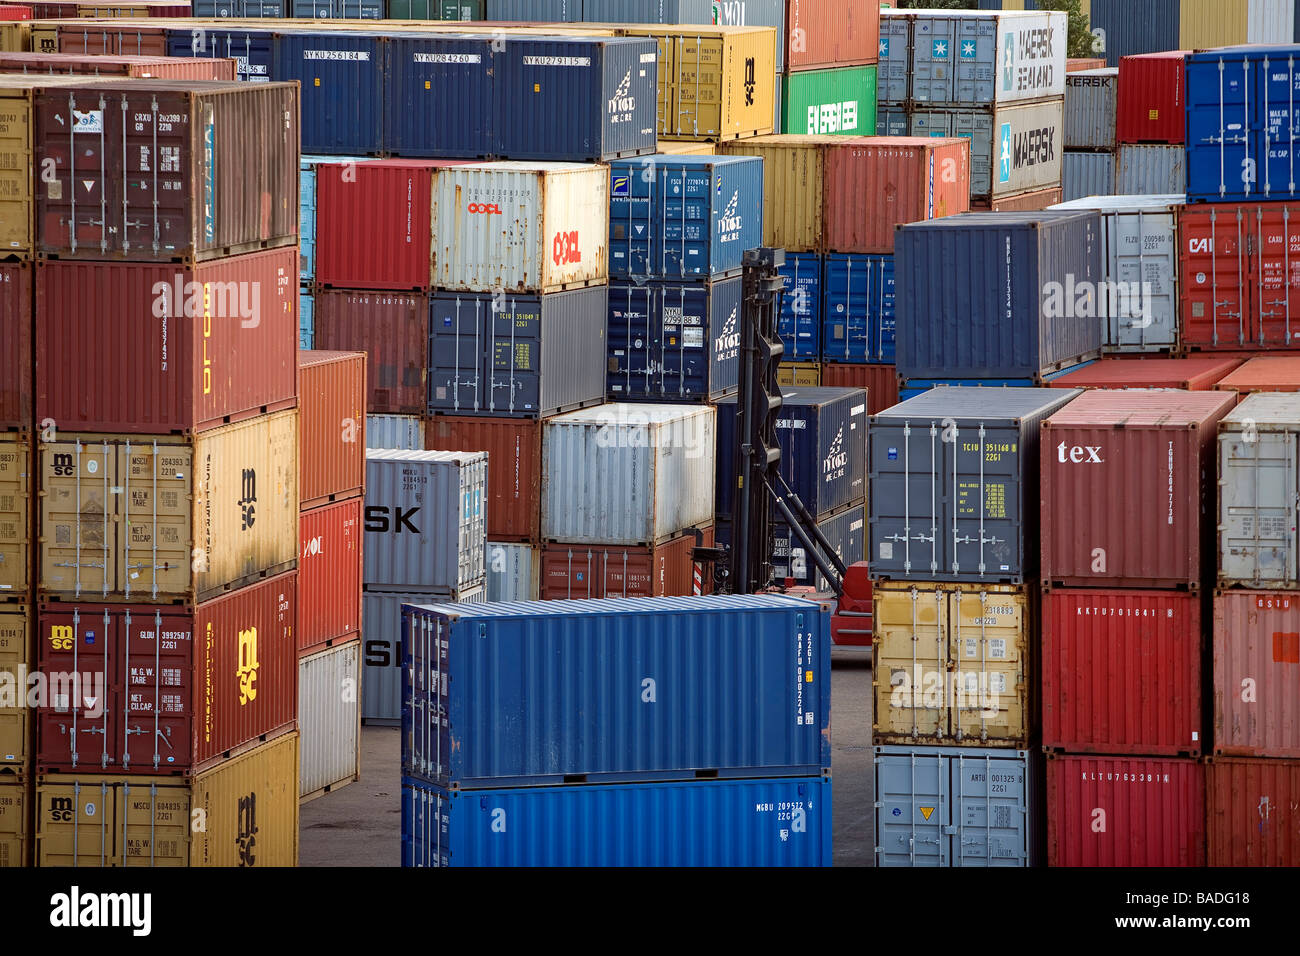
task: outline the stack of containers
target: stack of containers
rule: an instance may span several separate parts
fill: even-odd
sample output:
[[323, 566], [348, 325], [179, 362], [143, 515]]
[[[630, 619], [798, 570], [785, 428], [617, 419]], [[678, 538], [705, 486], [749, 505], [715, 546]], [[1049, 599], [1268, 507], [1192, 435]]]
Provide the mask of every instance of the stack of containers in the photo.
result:
[[[1217, 431], [1236, 398], [1219, 390], [1089, 390], [1043, 422], [1039, 446], [1042, 466], [1042, 702], [1043, 744], [1047, 754], [1047, 821], [1049, 866], [1197, 866], [1205, 864], [1205, 773], [1197, 759], [1205, 750], [1202, 628], [1213, 565], [1212, 475]], [[1233, 483], [1247, 495], [1250, 483]]]
[[873, 743], [875, 752], [876, 860], [882, 866], [1034, 865], [1041, 856], [1040, 762], [1037, 757], [1038, 711], [1039, 438], [1041, 423], [1080, 394], [1076, 391], [1010, 387], [939, 388], [870, 417], [869, 563], [873, 587]]
[[1062, 195], [1066, 202], [1082, 197], [1111, 195], [1115, 192], [1116, 164], [1116, 106], [1118, 69], [1113, 67], [1068, 72], [1065, 79], [1064, 110], [1064, 149], [1062, 165]]
[[[880, 41], [880, 12], [878, 3], [858, 3], [853, 0], [834, 0], [818, 4], [783, 2], [787, 23], [779, 38], [786, 48], [779, 63], [778, 132], [790, 134], [872, 135], [877, 128], [878, 64]], [[728, 10], [728, 4], [716, 4], [719, 9]]]
[[1060, 200], [1064, 121], [1066, 14], [1057, 12], [915, 11], [881, 11], [881, 23], [878, 131], [886, 135], [961, 136], [971, 139], [971, 204], [974, 209], [1037, 210]]
[[1116, 66], [1122, 56], [1176, 49], [1202, 49], [1217, 43], [1246, 43], [1259, 44], [1300, 40], [1296, 32], [1297, 21], [1293, 0], [1165, 0], [1157, 8], [1136, 6], [1123, 0], [1091, 0], [1087, 7], [1094, 36], [1098, 42], [1096, 52], [1104, 54], [1109, 65]]
[[1185, 193], [1187, 188], [1185, 160], [1186, 122], [1184, 63], [1189, 52], [1176, 50], [1121, 57], [1119, 61], [1116, 96], [1115, 133], [1118, 146], [1114, 190], [1116, 194]]
[[404, 683], [402, 786], [403, 866], [825, 866], [831, 864], [830, 699], [830, 613], [816, 605], [784, 594], [615, 600], [403, 607]]
[[[71, 691], [40, 708], [36, 729], [36, 860], [39, 865], [295, 865], [299, 786], [297, 613], [298, 465], [297, 368], [298, 91], [294, 85], [124, 80], [44, 89], [34, 94], [35, 167], [48, 170], [35, 199], [36, 420], [48, 422], [36, 454], [40, 493], [36, 664], [46, 674], [76, 676]], [[206, 809], [206, 830], [190, 830], [192, 810]], [[69, 129], [78, 129], [75, 170], [67, 146]]]
[[298, 591], [299, 718], [301, 761], [300, 793], [304, 801], [360, 778], [360, 737], [362, 558], [362, 516], [365, 476], [365, 354], [354, 352], [298, 351], [300, 545]]
[[311, 350], [315, 345], [314, 302], [316, 267], [317, 199], [317, 167], [323, 163], [354, 163], [367, 161], [364, 157], [343, 158], [303, 155], [300, 161], [300, 322], [299, 345], [300, 349]]
[[[1295, 675], [1300, 656], [1300, 574], [1297, 569], [1295, 476], [1300, 469], [1296, 448], [1300, 427], [1300, 399], [1291, 383], [1286, 392], [1259, 392], [1248, 396], [1218, 424], [1218, 496], [1217, 585], [1213, 600], [1212, 664], [1212, 755], [1207, 766], [1207, 862], [1213, 866], [1294, 866], [1300, 863], [1300, 847], [1296, 839], [1296, 808], [1300, 800], [1300, 736], [1295, 719], [1298, 695]], [[1294, 373], [1283, 378], [1294, 383]]]

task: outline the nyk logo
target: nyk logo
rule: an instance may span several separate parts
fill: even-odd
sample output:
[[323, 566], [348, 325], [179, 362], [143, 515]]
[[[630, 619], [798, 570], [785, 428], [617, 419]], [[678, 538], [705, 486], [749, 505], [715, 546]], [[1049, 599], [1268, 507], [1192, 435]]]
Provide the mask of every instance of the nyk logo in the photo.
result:
[[399, 506], [393, 506], [391, 520], [389, 514], [390, 509], [386, 506], [379, 505], [365, 507], [365, 528], [367, 532], [383, 533], [392, 530], [393, 533], [402, 533], [404, 529], [410, 533], [419, 534], [420, 530], [412, 520], [421, 508], [404, 509]]
[[1067, 446], [1065, 442], [1061, 442], [1058, 446], [1058, 463], [1105, 463], [1101, 456], [1102, 446]]
[[739, 233], [742, 227], [743, 218], [738, 213], [738, 190], [737, 190], [719, 217], [718, 225], [721, 241], [733, 241], [739, 238]]
[[738, 310], [733, 308], [719, 335], [715, 339], [715, 355], [720, 359], [728, 359], [733, 358], [738, 354], [739, 342], [739, 334], [736, 328]]
[[608, 112], [613, 115], [612, 123], [627, 122], [633, 119], [631, 115], [636, 106], [635, 98], [630, 93], [630, 85], [631, 75], [630, 68], [608, 102]]
[[470, 203], [467, 207], [467, 212], [473, 214], [503, 215], [498, 204]]
[[842, 476], [846, 468], [847, 462], [847, 454], [843, 448], [843, 426], [840, 426], [823, 463], [824, 480], [830, 480]]

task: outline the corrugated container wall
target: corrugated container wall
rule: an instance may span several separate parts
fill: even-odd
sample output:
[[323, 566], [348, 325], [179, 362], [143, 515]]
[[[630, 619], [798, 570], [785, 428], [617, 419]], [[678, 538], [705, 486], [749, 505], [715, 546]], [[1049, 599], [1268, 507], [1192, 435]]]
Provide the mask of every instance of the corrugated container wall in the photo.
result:
[[712, 528], [706, 528], [699, 532], [689, 530], [659, 545], [634, 547], [601, 545], [549, 544], [541, 551], [539, 590], [540, 599], [561, 600], [681, 596], [694, 594], [695, 584], [692, 552], [695, 547], [713, 548], [715, 540]]
[[1296, 0], [1247, 0], [1247, 34], [1245, 42], [1249, 44], [1261, 44], [1300, 41], [1300, 32], [1296, 31], [1300, 23], [1300, 18], [1296, 17]]
[[[701, 773], [723, 777], [817, 775], [830, 766], [830, 615], [811, 602], [775, 594], [437, 606], [403, 609], [403, 644], [413, 661], [404, 671], [402, 771], [440, 786], [464, 789], [561, 783], [578, 774], [584, 783], [692, 779]], [[753, 732], [736, 736], [727, 727], [751, 727]], [[539, 712], [534, 703], [544, 697], [550, 704]]]
[[485, 19], [492, 21], [536, 21], [567, 23], [580, 22], [582, 17], [583, 0], [485, 0]]
[[1117, 86], [1115, 139], [1120, 143], [1143, 143], [1182, 144], [1185, 140], [1185, 117], [1184, 60], [1189, 52], [1184, 50], [1123, 57], [1120, 61]]
[[0, 776], [0, 868], [16, 868], [30, 865], [31, 831], [29, 820], [32, 806], [31, 789], [25, 780], [14, 776]]
[[422, 448], [447, 451], [485, 451], [488, 455], [487, 494], [487, 538], [496, 541], [532, 541], [538, 539], [541, 508], [542, 461], [541, 456], [543, 426], [540, 420], [518, 419], [490, 416], [460, 416], [436, 415], [425, 421]]
[[190, 57], [77, 56], [69, 54], [14, 52], [0, 54], [0, 69], [8, 73], [113, 76], [175, 80], [192, 80], [214, 82], [235, 82], [236, 78], [235, 61], [231, 58], [198, 59]]
[[365, 467], [366, 354], [362, 352], [335, 352], [298, 350], [299, 435], [299, 507], [304, 509], [359, 495], [364, 487]]
[[1300, 390], [1300, 355], [1275, 353], [1271, 355], [1262, 355], [1247, 359], [1244, 363], [1237, 359], [1238, 368], [1221, 378], [1214, 387], [1222, 390], [1235, 391], [1241, 396], [1254, 392], [1291, 392]]
[[777, 73], [782, 71], [784, 62], [786, 0], [733, 0], [727, 3], [719, 3], [712, 0], [655, 0], [649, 4], [644, 0], [582, 0], [581, 20], [597, 23], [713, 24], [732, 26], [762, 26], [776, 28]]
[[868, 63], [875, 61], [879, 53], [880, 17], [876, 3], [859, 3], [854, 0], [790, 0], [786, 4], [786, 60], [789, 72], [844, 65]]
[[793, 73], [779, 77], [777, 115], [779, 132], [791, 134], [831, 134], [839, 136], [872, 135], [876, 129], [877, 91], [877, 67], [873, 65]]
[[426, 381], [429, 317], [429, 298], [424, 295], [359, 291], [319, 290], [315, 296], [315, 345], [322, 350], [365, 350], [368, 391], [366, 407], [367, 412], [420, 415], [425, 412], [427, 404]]
[[762, 245], [786, 249], [787, 254], [822, 250], [825, 207], [824, 181], [826, 148], [834, 141], [829, 137], [792, 136], [772, 135], [731, 140], [717, 144], [718, 154], [755, 156], [763, 160], [762, 202]]
[[360, 742], [361, 642], [354, 640], [340, 646], [302, 658], [299, 664], [300, 796], [305, 798], [330, 792], [338, 787], [360, 779]]
[[712, 407], [615, 403], [551, 418], [543, 425], [541, 537], [545, 540], [575, 543], [640, 545], [657, 543], [685, 529], [711, 524], [714, 517], [715, 448], [716, 414]]
[[1293, 759], [1300, 757], [1300, 691], [1294, 679], [1300, 653], [1300, 596], [1290, 593], [1233, 590], [1216, 593], [1214, 600], [1213, 661], [1213, 753], [1226, 755]]
[[1116, 195], [1141, 195], [1185, 193], [1188, 187], [1186, 152], [1182, 146], [1125, 144], [1118, 147], [1116, 165], [1115, 191]]
[[366, 448], [413, 450], [424, 450], [424, 425], [419, 416], [407, 415], [370, 414], [366, 416]]
[[535, 601], [540, 599], [541, 548], [529, 543], [489, 541], [487, 545], [487, 572], [486, 599], [491, 602]]
[[362, 551], [362, 525], [363, 499], [357, 497], [303, 512], [300, 519], [299, 590], [297, 644], [300, 652], [339, 642], [361, 628], [361, 596], [363, 572]]
[[1092, 152], [1066, 150], [1062, 156], [1062, 198], [1067, 202], [1089, 197], [1113, 195], [1115, 191], [1116, 155], [1113, 151]]
[[871, 365], [828, 363], [822, 367], [820, 384], [825, 387], [843, 387], [866, 388], [868, 395], [868, 415], [874, 415], [898, 403], [898, 379], [894, 365]]
[[1116, 146], [1116, 95], [1118, 71], [1115, 67], [1079, 71], [1067, 74], [1065, 81], [1064, 149], [1110, 150]]
[[1216, 384], [1241, 363], [1240, 358], [1192, 355], [1184, 358], [1110, 356], [1053, 379], [1049, 386], [1056, 388], [1168, 388], [1190, 390], [1202, 390], [1221, 387]]
[[0, 442], [0, 545], [0, 597], [17, 600], [25, 596], [32, 586], [31, 576], [32, 536], [33, 529], [32, 506], [38, 484], [32, 472], [36, 464], [27, 435], [7, 434]]
[[492, 78], [494, 68], [493, 39], [487, 35], [474, 36], [446, 35], [423, 32], [391, 35], [385, 45], [384, 136], [385, 149], [396, 156], [481, 159], [495, 153], [493, 138], [497, 106]]
[[1179, 48], [1180, 0], [1148, 0], [1141, 4], [1134, 4], [1129, 0], [1091, 0], [1090, 26], [1095, 38], [1093, 46], [1094, 52], [1105, 56], [1108, 66], [1117, 67], [1121, 56]]
[[27, 263], [2, 263], [0, 267], [0, 430], [27, 429], [33, 426], [33, 372], [31, 360], [32, 348], [34, 295], [31, 264]]
[[204, 28], [203, 33], [196, 36], [193, 29], [174, 29], [169, 31], [167, 54], [174, 56], [220, 58], [235, 58], [237, 66], [237, 79], [247, 82], [262, 83], [271, 81], [273, 46], [271, 30], [235, 29], [222, 29], [209, 26]]
[[274, 80], [299, 81], [301, 89], [301, 146], [303, 153], [376, 155], [383, 150], [383, 38], [342, 29], [329, 32], [280, 29], [273, 36], [272, 74]]
[[[0, 676], [13, 687], [25, 686], [26, 675], [36, 668], [36, 662], [31, 652], [33, 645], [31, 632], [35, 622], [35, 615], [27, 604], [1, 604], [0, 609]], [[30, 763], [31, 725], [27, 707], [6, 707], [0, 714], [0, 781], [5, 781], [23, 773]], [[6, 865], [3, 847], [0, 843], [0, 866]], [[0, 808], [0, 818], [5, 813]], [[0, 797], [0, 807], [4, 798]]]
[[978, 199], [972, 201], [972, 211], [1019, 212], [1044, 210], [1061, 201], [1063, 192], [1059, 187], [1037, 190], [988, 200]]
[[1247, 866], [1296, 867], [1300, 861], [1300, 761], [1279, 760], [1216, 759], [1207, 766], [1208, 865], [1214, 867]]

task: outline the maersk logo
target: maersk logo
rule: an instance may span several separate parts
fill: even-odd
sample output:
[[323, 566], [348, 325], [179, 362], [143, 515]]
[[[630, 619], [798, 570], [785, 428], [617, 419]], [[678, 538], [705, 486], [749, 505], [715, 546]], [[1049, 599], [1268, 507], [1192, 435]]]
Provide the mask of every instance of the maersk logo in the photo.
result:
[[1010, 181], [1012, 155], [1011, 150], [1011, 123], [1002, 123], [999, 136], [1000, 145], [999, 182], [1005, 183]]
[[972, 40], [965, 40], [961, 42], [960, 51], [960, 55], [961, 59], [974, 59], [976, 56], [976, 43]]
[[635, 109], [635, 98], [630, 95], [630, 88], [631, 74], [629, 69], [608, 102], [608, 111], [611, 115], [611, 123], [629, 122], [632, 118], [632, 113]]
[[879, 42], [879, 58], [887, 58], [889, 55], [889, 37], [882, 37]]
[[1015, 36], [1013, 32], [1007, 32], [1004, 36], [1003, 45], [1004, 49], [1003, 54], [1004, 61], [1002, 75], [1004, 91], [1010, 91], [1013, 86], [1015, 71]]
[[949, 55], [949, 45], [946, 39], [937, 38], [932, 41], [932, 59], [947, 59]]
[[716, 336], [714, 345], [715, 357], [719, 360], [727, 360], [737, 357], [739, 348], [739, 334], [737, 328], [738, 308], [733, 308], [720, 333]]
[[847, 461], [847, 455], [843, 447], [843, 425], [838, 431], [823, 462], [823, 481], [830, 481], [843, 477], [846, 471]]
[[738, 190], [733, 192], [733, 195], [718, 219], [718, 229], [720, 236], [720, 241], [725, 242], [739, 240], [743, 219], [738, 213]]

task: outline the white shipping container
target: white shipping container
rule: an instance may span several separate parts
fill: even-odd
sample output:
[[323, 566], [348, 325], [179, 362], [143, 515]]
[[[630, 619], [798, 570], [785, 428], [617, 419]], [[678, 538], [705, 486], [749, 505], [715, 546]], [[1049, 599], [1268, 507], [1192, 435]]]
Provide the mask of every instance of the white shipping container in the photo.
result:
[[541, 536], [547, 540], [579, 544], [646, 545], [662, 541], [689, 527], [703, 526], [713, 522], [715, 481], [715, 409], [710, 406], [663, 405], [613, 403], [548, 419], [543, 430]]
[[1112, 151], [1097, 152], [1068, 150], [1063, 154], [1062, 175], [1062, 194], [1065, 201], [1092, 196], [1112, 195], [1114, 191], [1116, 154]]
[[1186, 178], [1185, 145], [1122, 145], [1118, 149], [1115, 194], [1122, 195], [1186, 194]]
[[366, 443], [368, 448], [406, 450], [424, 450], [424, 435], [423, 424], [419, 416], [390, 414], [367, 414], [366, 427]]
[[1182, 194], [1143, 196], [1092, 196], [1052, 206], [1053, 210], [1095, 210], [1101, 214], [1103, 249], [1103, 278], [1110, 284], [1096, 300], [1102, 313], [1102, 349], [1117, 352], [1167, 352], [1177, 344], [1179, 304], [1178, 293], [1179, 249], [1177, 238], [1178, 213], [1185, 201]]
[[505, 602], [532, 601], [539, 599], [540, 573], [540, 549], [531, 544], [507, 542], [487, 542], [487, 557], [486, 601], [494, 603]]
[[369, 590], [449, 594], [484, 584], [485, 570], [488, 455], [482, 452], [416, 451], [367, 449], [364, 555], [364, 586]]
[[1295, 27], [1296, 0], [1248, 0], [1247, 13], [1247, 31], [1246, 42], [1250, 44], [1289, 44], [1300, 38], [1296, 36]]
[[1065, 149], [1112, 150], [1116, 144], [1116, 93], [1118, 85], [1118, 67], [1077, 71], [1067, 74], [1064, 95]]
[[360, 778], [360, 750], [361, 644], [358, 639], [302, 658], [299, 665], [300, 796], [304, 801], [323, 794]]
[[493, 162], [436, 169], [433, 190], [432, 284], [442, 290], [488, 292], [547, 292], [605, 282], [608, 276], [609, 174], [607, 165], [546, 162]]

